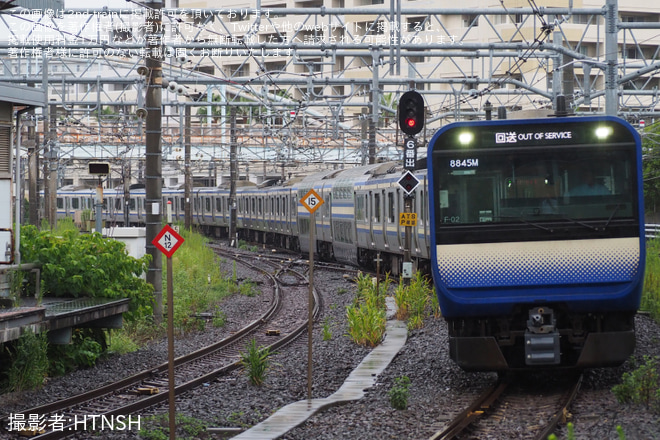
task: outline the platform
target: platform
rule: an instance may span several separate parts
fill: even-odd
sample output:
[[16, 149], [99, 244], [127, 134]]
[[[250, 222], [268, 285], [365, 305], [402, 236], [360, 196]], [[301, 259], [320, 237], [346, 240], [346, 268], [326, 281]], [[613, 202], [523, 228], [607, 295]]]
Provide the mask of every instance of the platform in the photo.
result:
[[72, 328], [79, 327], [120, 328], [123, 322], [122, 313], [128, 311], [130, 299], [126, 298], [119, 299], [97, 298], [45, 298], [39, 303], [33, 298], [21, 298], [20, 304], [16, 307], [0, 309], [0, 343], [18, 339], [23, 331], [30, 329], [36, 333], [48, 331], [50, 341], [54, 343], [67, 344], [70, 340]]

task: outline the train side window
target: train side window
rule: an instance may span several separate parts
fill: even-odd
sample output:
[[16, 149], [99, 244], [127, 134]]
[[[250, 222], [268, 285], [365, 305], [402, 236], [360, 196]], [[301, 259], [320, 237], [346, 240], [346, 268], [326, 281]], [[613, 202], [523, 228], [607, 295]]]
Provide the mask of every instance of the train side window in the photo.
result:
[[263, 202], [262, 198], [259, 198], [258, 201], [258, 214], [261, 215], [262, 215], [263, 209]]
[[136, 209], [136, 199], [134, 198], [130, 198], [129, 201], [129, 210], [133, 211], [134, 210]]
[[211, 212], [211, 198], [209, 197], [205, 197], [205, 212]]
[[61, 197], [57, 197], [56, 202], [56, 204], [58, 209], [63, 209], [64, 207], [64, 199]]
[[79, 199], [75, 197], [71, 199], [71, 208], [74, 209], [80, 209], [80, 206]]
[[390, 191], [387, 195], [387, 199], [388, 207], [387, 205], [388, 214], [387, 219], [388, 217], [388, 222], [393, 223], [394, 221], [395, 202], [394, 197], [394, 193]]
[[380, 194], [374, 194], [373, 203], [374, 201], [373, 214], [375, 223], [376, 222], [380, 222], [380, 210], [381, 212], [380, 203]]

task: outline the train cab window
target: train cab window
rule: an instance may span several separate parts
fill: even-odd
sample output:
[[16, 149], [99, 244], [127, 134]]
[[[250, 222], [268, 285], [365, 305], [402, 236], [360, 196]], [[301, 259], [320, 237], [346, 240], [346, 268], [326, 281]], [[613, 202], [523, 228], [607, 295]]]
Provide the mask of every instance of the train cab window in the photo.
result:
[[57, 197], [56, 201], [56, 205], [58, 209], [63, 209], [64, 207], [64, 199], [61, 197]]
[[388, 216], [387, 214], [388, 221], [389, 223], [393, 223], [395, 219], [395, 203], [394, 194], [395, 193], [391, 192], [387, 194], [387, 208]]

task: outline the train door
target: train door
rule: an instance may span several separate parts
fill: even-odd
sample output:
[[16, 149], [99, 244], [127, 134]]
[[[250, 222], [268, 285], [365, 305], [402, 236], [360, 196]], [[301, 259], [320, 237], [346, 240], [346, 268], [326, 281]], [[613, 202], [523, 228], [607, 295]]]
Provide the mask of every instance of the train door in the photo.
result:
[[385, 249], [384, 231], [385, 227], [385, 223], [383, 220], [383, 208], [384, 190], [375, 190], [372, 195], [372, 236], [376, 249], [381, 250]]

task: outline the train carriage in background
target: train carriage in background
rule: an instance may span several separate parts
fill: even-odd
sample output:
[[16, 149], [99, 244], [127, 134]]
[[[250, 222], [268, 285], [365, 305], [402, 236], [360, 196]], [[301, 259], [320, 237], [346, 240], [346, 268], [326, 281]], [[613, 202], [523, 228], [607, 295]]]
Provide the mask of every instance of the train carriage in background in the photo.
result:
[[622, 364], [632, 353], [635, 345], [634, 316], [640, 304], [645, 260], [644, 226], [640, 136], [627, 122], [611, 117], [584, 117], [454, 123], [441, 129], [431, 140], [427, 154], [431, 213], [431, 267], [442, 312], [449, 324], [450, 357], [466, 370], [503, 370], [554, 366], [589, 367]]
[[[578, 117], [535, 120], [507, 120], [455, 123], [442, 128], [430, 141], [426, 169], [413, 170], [420, 185], [414, 190], [413, 209], [418, 215], [417, 226], [413, 226], [410, 251], [413, 265], [433, 275], [438, 298], [449, 328], [450, 355], [464, 370], [503, 370], [553, 367], [596, 367], [621, 364], [634, 351], [634, 316], [640, 303], [645, 258], [640, 138], [628, 123], [613, 117]], [[260, 185], [238, 180], [235, 199], [238, 238], [268, 246], [281, 246], [307, 254], [313, 245], [317, 257], [372, 267], [379, 257], [382, 270], [397, 276], [401, 273], [405, 242], [405, 228], [399, 224], [399, 214], [404, 211], [404, 192], [398, 183], [403, 171], [400, 163], [392, 162], [308, 174], [283, 181], [267, 181]], [[231, 205], [227, 183], [217, 188], [193, 188], [191, 195], [192, 224], [215, 237], [229, 237]], [[106, 190], [103, 215], [109, 226], [124, 224], [128, 208], [128, 225], [144, 225], [144, 188], [133, 187], [126, 202], [122, 191]], [[94, 189], [58, 192], [59, 215], [73, 216], [81, 210], [93, 208]], [[163, 189], [163, 204], [172, 201], [173, 221], [184, 222], [184, 191], [180, 188]], [[315, 213], [315, 223], [300, 201], [313, 188], [326, 202]], [[312, 226], [316, 239], [309, 240]]]

